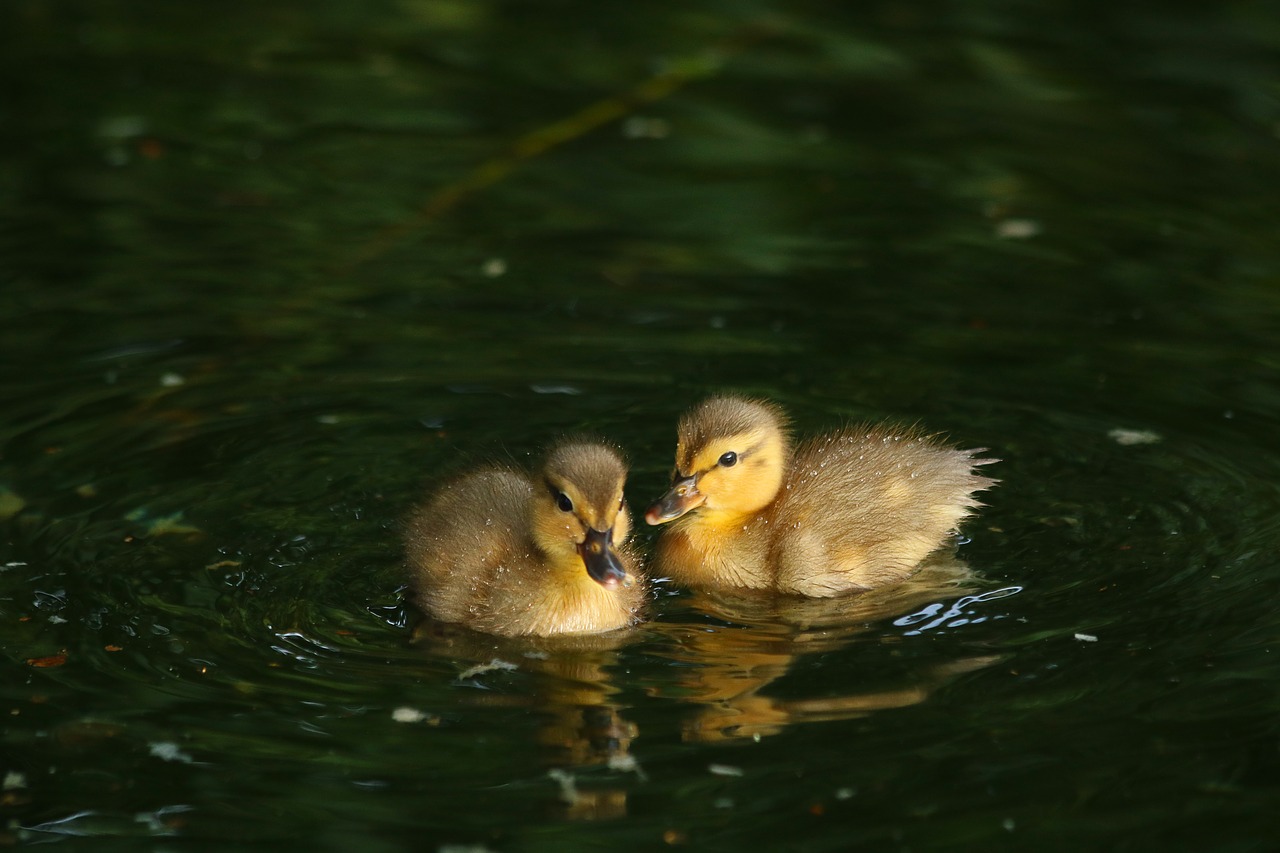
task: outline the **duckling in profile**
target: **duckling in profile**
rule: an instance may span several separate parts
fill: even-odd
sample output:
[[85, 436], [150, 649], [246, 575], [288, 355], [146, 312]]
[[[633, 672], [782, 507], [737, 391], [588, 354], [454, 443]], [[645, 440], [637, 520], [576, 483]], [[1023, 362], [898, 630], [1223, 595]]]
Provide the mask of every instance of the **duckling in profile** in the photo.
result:
[[769, 402], [722, 395], [705, 401], [680, 419], [673, 486], [644, 516], [650, 525], [675, 522], [659, 541], [657, 565], [679, 584], [705, 588], [755, 588], [822, 598], [903, 581], [979, 505], [973, 494], [996, 483], [973, 469], [997, 460], [974, 457], [980, 451], [949, 448], [913, 428], [858, 426], [814, 438], [792, 450], [782, 410]]
[[631, 625], [640, 618], [645, 586], [637, 575], [637, 558], [625, 545], [631, 521], [622, 495], [627, 468], [615, 450], [597, 442], [571, 440], [552, 448], [534, 479], [510, 467], [488, 467], [469, 473], [447, 485], [412, 513], [406, 524], [406, 550], [411, 565], [413, 597], [419, 607], [437, 619], [504, 636], [544, 636], [600, 633]]

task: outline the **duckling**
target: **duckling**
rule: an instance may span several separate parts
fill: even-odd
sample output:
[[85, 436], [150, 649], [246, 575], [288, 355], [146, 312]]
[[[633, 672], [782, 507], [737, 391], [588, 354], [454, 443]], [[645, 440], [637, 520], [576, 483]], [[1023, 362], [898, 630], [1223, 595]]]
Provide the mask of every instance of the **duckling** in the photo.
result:
[[631, 625], [640, 618], [645, 588], [637, 572], [638, 560], [625, 543], [632, 524], [622, 493], [627, 469], [617, 452], [601, 443], [571, 439], [551, 449], [535, 478], [508, 467], [489, 467], [474, 471], [447, 485], [413, 512], [406, 523], [406, 549], [411, 566], [414, 603], [437, 619], [504, 636], [542, 636], [601, 633]]
[[754, 588], [822, 598], [878, 587], [904, 579], [980, 504], [972, 495], [996, 483], [973, 469], [998, 460], [974, 457], [982, 451], [948, 448], [915, 428], [862, 425], [817, 437], [792, 450], [784, 412], [773, 403], [735, 396], [717, 396], [693, 408], [680, 421], [672, 488], [648, 510], [645, 517], [651, 526], [675, 521], [659, 540], [657, 565], [677, 583], [700, 588]]

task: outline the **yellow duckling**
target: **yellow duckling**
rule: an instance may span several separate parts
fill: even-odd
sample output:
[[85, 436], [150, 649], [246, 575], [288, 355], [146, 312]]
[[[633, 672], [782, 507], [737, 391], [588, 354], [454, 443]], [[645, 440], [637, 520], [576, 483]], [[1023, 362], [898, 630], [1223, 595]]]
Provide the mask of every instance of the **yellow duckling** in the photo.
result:
[[973, 493], [996, 483], [973, 468], [996, 460], [974, 458], [979, 451], [949, 448], [912, 428], [860, 426], [817, 437], [792, 450], [783, 412], [772, 403], [732, 396], [711, 397], [680, 419], [672, 489], [645, 513], [649, 525], [676, 521], [659, 542], [657, 564], [678, 583], [702, 588], [747, 587], [823, 598], [904, 580], [979, 505]]
[[627, 469], [616, 451], [600, 443], [572, 439], [553, 448], [535, 478], [510, 468], [492, 467], [476, 470], [447, 485], [412, 513], [406, 525], [406, 549], [412, 569], [413, 597], [419, 607], [441, 621], [459, 623], [479, 631], [508, 636], [602, 633], [627, 626], [639, 620], [645, 590], [636, 573], [637, 559], [625, 545], [631, 522], [622, 494]]

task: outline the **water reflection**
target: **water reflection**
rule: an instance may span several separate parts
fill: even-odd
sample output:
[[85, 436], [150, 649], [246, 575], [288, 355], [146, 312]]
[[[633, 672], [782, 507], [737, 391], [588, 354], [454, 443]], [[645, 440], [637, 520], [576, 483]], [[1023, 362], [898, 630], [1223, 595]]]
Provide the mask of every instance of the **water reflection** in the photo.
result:
[[[674, 663], [646, 681], [647, 694], [677, 701], [694, 709], [681, 725], [681, 738], [694, 743], [771, 736], [794, 724], [852, 719], [872, 712], [917, 705], [957, 676], [995, 664], [1002, 656], [953, 654], [901, 667], [866, 666], [858, 684], [835, 694], [823, 686], [821, 696], [788, 695], [778, 682], [806, 658], [848, 648], [860, 641], [893, 654], [909, 638], [1001, 617], [999, 613], [979, 613], [983, 605], [1017, 593], [1017, 587], [983, 591], [980, 580], [953, 554], [936, 555], [905, 583], [861, 595], [830, 599], [813, 599], [766, 594], [704, 593], [679, 597], [668, 619], [632, 630], [585, 637], [501, 638], [425, 619], [412, 632], [417, 649], [454, 669], [460, 704], [478, 708], [526, 708], [540, 717], [535, 737], [559, 792], [559, 813], [566, 818], [594, 820], [626, 816], [628, 789], [616, 781], [584, 790], [576, 783], [574, 768], [604, 767], [645, 777], [631, 749], [641, 732], [619, 699], [620, 653], [639, 639], [643, 651]], [[501, 690], [504, 680], [532, 679], [525, 689]]]
[[763, 692], [789, 672], [801, 657], [835, 651], [872, 632], [880, 621], [903, 614], [916, 625], [918, 613], [935, 613], [959, 593], [966, 593], [945, 611], [1008, 594], [977, 593], [978, 582], [967, 566], [950, 554], [932, 557], [914, 576], [899, 585], [854, 596], [824, 599], [702, 592], [692, 599], [692, 606], [704, 619], [656, 625], [669, 640], [664, 654], [682, 665], [675, 685], [656, 687], [653, 692], [682, 698], [700, 706], [684, 727], [684, 738], [693, 741], [713, 741], [738, 738], [758, 738], [778, 733], [791, 724], [848, 719], [876, 711], [910, 706], [924, 701], [932, 692], [956, 676], [991, 665], [1001, 659], [994, 655], [963, 656], [934, 662], [884, 686], [857, 688], [841, 694], [810, 698], [783, 698]]
[[[465, 698], [466, 703], [478, 707], [524, 706], [542, 717], [536, 740], [546, 751], [551, 776], [559, 786], [559, 812], [569, 819], [592, 820], [622, 817], [627, 814], [627, 791], [617, 785], [581, 790], [566, 767], [604, 766], [643, 775], [629, 748], [639, 733], [637, 725], [623, 716], [612, 674], [617, 665], [619, 650], [639, 635], [634, 629], [596, 635], [506, 638], [477, 633], [462, 627], [425, 619], [414, 628], [413, 642], [429, 656], [460, 667], [457, 682], [479, 688]], [[497, 673], [520, 670], [536, 679], [534, 688], [515, 695], [487, 689], [486, 679]]]

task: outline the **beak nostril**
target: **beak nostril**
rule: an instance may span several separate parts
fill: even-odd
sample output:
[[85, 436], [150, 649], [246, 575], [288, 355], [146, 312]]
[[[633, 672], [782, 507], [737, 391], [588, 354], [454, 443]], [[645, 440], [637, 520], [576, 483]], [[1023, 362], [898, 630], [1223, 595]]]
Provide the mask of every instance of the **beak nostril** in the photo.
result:
[[612, 551], [612, 530], [601, 531], [588, 528], [585, 539], [578, 547], [589, 575], [606, 589], [614, 589], [627, 577], [627, 573], [617, 554]]

